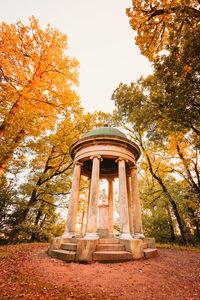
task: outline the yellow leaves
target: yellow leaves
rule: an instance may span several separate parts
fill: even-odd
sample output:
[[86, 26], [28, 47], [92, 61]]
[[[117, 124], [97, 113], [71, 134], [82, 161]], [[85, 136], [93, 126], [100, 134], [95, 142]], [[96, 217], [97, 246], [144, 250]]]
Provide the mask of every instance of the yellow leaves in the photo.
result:
[[[197, 1], [179, 0], [169, 0], [163, 1], [147, 0], [143, 1], [137, 0], [132, 0], [132, 7], [126, 9], [126, 13], [129, 19], [130, 24], [133, 30], [137, 30], [136, 43], [140, 48], [143, 55], [147, 56], [150, 60], [154, 60], [156, 55], [162, 50], [167, 49], [170, 44], [173, 43], [176, 45], [180, 42], [180, 38], [183, 30], [183, 32], [188, 25], [189, 31], [196, 23], [197, 25], [196, 21], [200, 14], [196, 14], [191, 20], [190, 18], [190, 23], [183, 22], [188, 16], [194, 7], [197, 11], [199, 10]], [[192, 8], [189, 11], [188, 8]]]
[[[3, 140], [0, 151], [2, 155], [0, 157], [1, 162], [10, 157], [14, 152], [9, 150], [16, 148], [19, 142], [18, 136], [21, 131], [25, 136], [20, 135], [20, 143], [26, 136], [39, 136], [49, 130], [54, 130], [59, 118], [65, 116], [80, 105], [79, 98], [74, 89], [78, 84], [78, 73], [77, 69], [79, 65], [78, 61], [67, 56], [65, 52], [67, 47], [67, 36], [48, 25], [45, 30], [41, 29], [39, 25], [39, 21], [31, 16], [29, 25], [25, 27], [20, 20], [15, 24], [7, 25], [4, 21], [0, 26], [0, 66], [2, 78], [0, 85], [0, 100], [1, 98], [0, 119], [4, 121], [1, 124], [1, 136]], [[13, 108], [17, 102], [17, 109]]]
[[[67, 36], [57, 30], [52, 28], [48, 25], [46, 30], [42, 30], [39, 25], [39, 21], [31, 17], [29, 26], [24, 26], [20, 20], [15, 24], [7, 25], [4, 21], [0, 27], [0, 38], [2, 42], [0, 46], [0, 65], [4, 79], [1, 83], [1, 96], [6, 95], [13, 94], [12, 97], [4, 97], [5, 107], [13, 106], [10, 101], [17, 101], [21, 102], [19, 113], [22, 114], [26, 124], [21, 125], [27, 127], [27, 125], [31, 127], [31, 123], [38, 127], [38, 131], [44, 127], [48, 128], [51, 124], [55, 123], [58, 114], [70, 107], [79, 105], [78, 98], [73, 90], [74, 86], [78, 85], [78, 74], [77, 69], [79, 65], [77, 59], [70, 59], [65, 53], [67, 42]], [[7, 118], [5, 114], [1, 110], [1, 119]], [[21, 100], [23, 95], [24, 99], [23, 104]]]

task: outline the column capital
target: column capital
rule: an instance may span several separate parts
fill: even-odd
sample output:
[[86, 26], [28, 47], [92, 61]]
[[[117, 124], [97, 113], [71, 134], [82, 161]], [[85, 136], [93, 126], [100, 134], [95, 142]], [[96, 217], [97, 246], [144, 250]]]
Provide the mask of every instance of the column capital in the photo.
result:
[[124, 158], [120, 157], [118, 157], [115, 161], [116, 163], [120, 161], [123, 161], [128, 162], [128, 160]]
[[114, 182], [114, 178], [113, 178], [110, 177], [105, 179], [109, 182]]
[[133, 166], [131, 167], [130, 168], [131, 172], [133, 170], [137, 170], [137, 166]]
[[89, 158], [92, 160], [95, 158], [100, 159], [98, 160], [103, 161], [102, 157], [100, 156], [102, 155], [94, 155]]
[[77, 160], [78, 161], [74, 161], [73, 163], [74, 167], [76, 165], [78, 165], [82, 166], [83, 164], [83, 163]]

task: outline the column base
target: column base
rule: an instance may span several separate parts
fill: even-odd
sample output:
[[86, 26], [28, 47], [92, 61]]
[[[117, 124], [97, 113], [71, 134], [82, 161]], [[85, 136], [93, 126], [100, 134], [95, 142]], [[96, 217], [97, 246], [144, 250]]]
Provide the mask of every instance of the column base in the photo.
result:
[[119, 238], [118, 236], [119, 239], [128, 240], [133, 240], [133, 238], [130, 233], [120, 233]]
[[99, 237], [98, 233], [90, 233], [86, 232], [86, 233], [82, 239], [83, 240], [94, 240], [99, 239]]
[[134, 233], [133, 236], [134, 238], [139, 239], [144, 239], [145, 237], [143, 233]]
[[75, 237], [75, 232], [65, 232], [62, 236], [62, 238], [71, 238]]

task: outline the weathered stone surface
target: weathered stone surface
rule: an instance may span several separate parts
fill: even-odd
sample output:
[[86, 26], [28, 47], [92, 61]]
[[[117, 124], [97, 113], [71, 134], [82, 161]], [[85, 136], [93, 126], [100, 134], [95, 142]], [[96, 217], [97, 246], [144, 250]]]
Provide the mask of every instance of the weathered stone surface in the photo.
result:
[[109, 224], [108, 213], [109, 205], [107, 204], [100, 204], [98, 205], [99, 209], [99, 220], [98, 229], [102, 229], [106, 230], [105, 229], [109, 231]]
[[120, 157], [118, 160], [118, 164], [119, 184], [119, 198], [120, 218], [120, 237], [121, 239], [125, 239], [124, 235], [125, 236], [129, 237], [127, 236], [129, 235], [131, 239], [130, 231], [129, 218], [128, 199], [127, 191], [126, 172], [126, 161], [122, 158]]
[[143, 243], [143, 249], [147, 249], [148, 247], [147, 243]]
[[100, 238], [101, 237], [105, 237], [109, 235], [109, 229], [98, 229], [97, 232]]
[[144, 254], [145, 258], [150, 258], [154, 257], [158, 255], [158, 253], [157, 249], [156, 249], [146, 248], [148, 249], [144, 249]]
[[98, 243], [98, 239], [94, 240], [88, 239], [90, 240], [83, 239], [81, 241], [80, 239], [77, 245], [76, 259], [79, 261], [88, 261], [88, 262], [92, 261], [93, 257], [92, 258], [93, 253], [95, 250]]
[[52, 238], [50, 242], [50, 245], [48, 250], [48, 254], [51, 255], [51, 253], [53, 250], [60, 249], [61, 245], [63, 242], [63, 238], [61, 237], [54, 237], [56, 238]]
[[134, 167], [132, 168], [131, 169], [131, 173], [132, 191], [133, 205], [133, 209], [134, 231], [134, 235], [139, 235], [138, 237], [139, 239], [139, 236], [144, 237], [144, 236], [142, 233], [142, 224], [141, 209], [139, 193], [137, 177], [137, 169], [138, 168]]
[[61, 245], [61, 249], [66, 250], [72, 251], [76, 251], [77, 247], [77, 244], [75, 243], [64, 243], [62, 244]]
[[138, 259], [144, 257], [143, 241], [140, 239], [133, 239], [131, 240], [120, 240], [120, 244], [124, 245], [126, 250], [127, 251], [132, 253], [133, 260], [134, 259]]
[[124, 251], [95, 251], [93, 254], [93, 260], [104, 261], [120, 261], [129, 260], [133, 259], [132, 254], [130, 252]]
[[74, 261], [75, 259], [76, 253], [73, 251], [68, 251], [59, 249], [57, 250], [52, 250], [51, 253], [51, 257], [57, 258], [64, 261]]
[[74, 165], [74, 169], [73, 176], [71, 193], [69, 201], [68, 212], [66, 225], [64, 235], [63, 233], [63, 237], [67, 237], [66, 238], [75, 236], [76, 226], [77, 211], [78, 207], [79, 192], [80, 188], [81, 168], [81, 164], [80, 162], [76, 162]]
[[68, 241], [64, 240], [66, 239], [62, 240], [65, 242], [63, 243], [68, 243], [68, 242], [73, 243], [77, 243], [78, 242], [80, 238], [83, 238], [81, 237], [74, 237], [72, 238]]
[[156, 248], [155, 243], [155, 238], [144, 238], [143, 241], [145, 243], [147, 243], [148, 248]]
[[124, 245], [118, 244], [98, 244], [96, 250], [97, 251], [125, 251]]
[[119, 244], [119, 239], [111, 238], [101, 238], [103, 239], [99, 239], [99, 244]]

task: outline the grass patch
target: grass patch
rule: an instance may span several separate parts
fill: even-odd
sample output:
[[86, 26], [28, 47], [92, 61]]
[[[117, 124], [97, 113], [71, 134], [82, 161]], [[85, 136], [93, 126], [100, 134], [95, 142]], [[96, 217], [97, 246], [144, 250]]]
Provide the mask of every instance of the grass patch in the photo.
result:
[[188, 247], [176, 244], [170, 244], [160, 243], [156, 243], [156, 247], [158, 248], [162, 248], [175, 250], [186, 251], [195, 251], [199, 252], [200, 251], [200, 247], [190, 247], [190, 246]]

